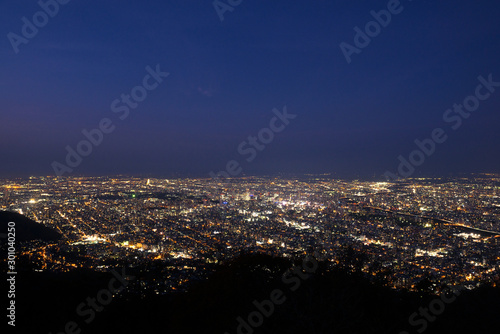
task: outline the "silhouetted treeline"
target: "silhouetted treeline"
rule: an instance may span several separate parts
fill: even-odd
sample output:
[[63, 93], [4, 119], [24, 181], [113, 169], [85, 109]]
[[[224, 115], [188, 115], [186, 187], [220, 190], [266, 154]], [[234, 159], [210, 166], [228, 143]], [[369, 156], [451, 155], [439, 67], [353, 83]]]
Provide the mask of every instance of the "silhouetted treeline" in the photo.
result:
[[409, 317], [423, 308], [427, 309], [439, 297], [433, 294], [402, 291], [398, 291], [385, 286], [382, 279], [373, 281], [354, 267], [362, 265], [364, 254], [346, 248], [346, 263], [333, 267], [325, 262], [318, 262], [312, 258], [280, 258], [259, 254], [244, 254], [228, 263], [220, 264], [208, 280], [194, 283], [187, 293], [174, 293], [166, 296], [150, 295], [145, 298], [132, 294], [119, 294], [87, 324], [84, 318], [77, 314], [76, 307], [90, 297], [95, 297], [99, 290], [107, 287], [114, 275], [82, 270], [57, 274], [49, 273], [23, 272], [18, 274], [17, 297], [18, 311], [17, 318], [18, 330], [23, 333], [62, 333], [68, 321], [75, 321], [82, 333], [231, 333], [295, 333], [299, 334], [330, 333], [420, 333], [497, 333], [500, 326], [500, 289], [496, 287], [485, 287], [470, 291], [462, 291], [451, 303], [446, 303], [444, 311], [435, 317], [431, 312], [428, 319], [418, 313], [413, 319], [413, 325], [409, 323]]

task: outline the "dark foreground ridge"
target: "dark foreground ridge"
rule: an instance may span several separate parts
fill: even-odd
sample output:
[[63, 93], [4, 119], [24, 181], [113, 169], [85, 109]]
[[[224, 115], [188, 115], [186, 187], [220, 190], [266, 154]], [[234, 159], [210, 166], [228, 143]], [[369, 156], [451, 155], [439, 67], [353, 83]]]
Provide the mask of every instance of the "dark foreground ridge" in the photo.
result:
[[[76, 307], [90, 297], [95, 297], [101, 289], [106, 288], [114, 275], [86, 270], [77, 270], [67, 273], [32, 272], [27, 270], [18, 274], [17, 302], [18, 308], [17, 322], [20, 333], [65, 333], [64, 326], [71, 321], [75, 321], [83, 333], [231, 333], [385, 333], [486, 333], [496, 333], [500, 325], [498, 314], [500, 310], [500, 288], [493, 286], [484, 287], [472, 291], [464, 290], [436, 316], [428, 312], [428, 317], [419, 315], [414, 318], [414, 325], [409, 323], [409, 317], [421, 308], [428, 308], [439, 297], [424, 291], [418, 292], [397, 291], [367, 278], [359, 272], [346, 271], [343, 266], [329, 267], [323, 262], [284, 259], [258, 254], [247, 254], [219, 266], [209, 279], [192, 285], [188, 292], [159, 296], [140, 297], [126, 291], [114, 297], [111, 303], [102, 308], [87, 325], [84, 320], [89, 318], [89, 312], [83, 318], [77, 314]], [[131, 268], [127, 275], [135, 275]], [[134, 268], [137, 273], [142, 269]]]
[[7, 233], [8, 225], [9, 222], [15, 222], [15, 229], [16, 237], [15, 235], [16, 242], [20, 242], [36, 240], [40, 240], [48, 242], [60, 240], [61, 236], [58, 232], [34, 221], [16, 212], [4, 211], [0, 211], [0, 233], [5, 234]]

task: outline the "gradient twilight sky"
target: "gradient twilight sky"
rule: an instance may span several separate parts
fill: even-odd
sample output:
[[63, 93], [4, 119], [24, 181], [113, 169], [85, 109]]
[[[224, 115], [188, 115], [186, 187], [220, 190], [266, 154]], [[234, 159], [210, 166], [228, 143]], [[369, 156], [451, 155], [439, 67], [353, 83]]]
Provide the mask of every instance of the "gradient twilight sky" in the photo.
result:
[[[59, 13], [15, 54], [7, 35], [10, 31], [20, 35], [23, 15], [30, 20], [40, 8], [35, 0], [2, 0], [0, 4], [0, 115], [0, 177], [55, 174], [51, 166], [52, 161], [64, 163], [67, 145], [74, 147], [83, 139], [82, 130], [96, 128], [101, 118], [110, 118], [117, 128], [74, 170], [72, 174], [133, 174], [207, 176], [209, 172], [224, 169], [228, 160], [239, 160], [245, 174], [292, 173], [333, 173], [341, 177], [369, 177], [397, 170], [399, 154], [407, 157], [416, 147], [413, 140], [428, 138], [434, 128], [442, 127], [450, 137], [415, 171], [415, 176], [438, 175], [460, 172], [500, 172], [499, 147], [500, 87], [455, 132], [443, 119], [444, 111], [474, 93], [480, 75], [500, 81], [500, 3], [496, 1], [452, 1], [400, 0], [404, 9], [348, 64], [339, 46], [341, 42], [353, 44], [355, 26], [364, 27], [372, 18], [369, 11], [386, 9], [388, 1], [266, 0], [244, 0], [220, 20], [210, 0], [117, 1], [73, 0], [60, 7]], [[111, 102], [141, 83], [148, 67], [157, 65], [171, 75], [122, 121], [110, 109]], [[239, 144], [269, 125], [274, 107], [280, 110], [286, 105], [289, 113], [299, 115], [250, 163], [236, 151]]]

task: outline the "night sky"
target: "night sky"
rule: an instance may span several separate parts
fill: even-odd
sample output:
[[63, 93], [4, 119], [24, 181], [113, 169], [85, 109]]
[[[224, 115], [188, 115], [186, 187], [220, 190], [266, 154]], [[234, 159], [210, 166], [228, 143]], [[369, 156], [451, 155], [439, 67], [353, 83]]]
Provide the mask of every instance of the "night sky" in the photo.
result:
[[[373, 19], [370, 11], [386, 10], [390, 1], [246, 0], [224, 13], [222, 22], [211, 0], [117, 1], [71, 0], [43, 25], [35, 36], [18, 45], [16, 54], [8, 33], [22, 37], [23, 16], [33, 23], [33, 15], [42, 9], [35, 0], [6, 0], [0, 2], [0, 30], [3, 34], [0, 45], [0, 177], [36, 175], [56, 175], [52, 165], [54, 161], [65, 164], [67, 146], [74, 148], [85, 138], [81, 130], [98, 128], [101, 119], [110, 119], [115, 131], [103, 135], [102, 142], [67, 175], [109, 175], [114, 174], [209, 177], [209, 171], [225, 170], [229, 160], [236, 160], [242, 168], [238, 176], [286, 173], [331, 173], [335, 176], [370, 178], [398, 168], [398, 155], [407, 158], [417, 147], [414, 141], [428, 139], [435, 128], [442, 128], [448, 137], [414, 172], [413, 176], [444, 176], [450, 173], [499, 172], [500, 86], [455, 129], [442, 118], [446, 111], [475, 93], [479, 75], [500, 82], [500, 3], [496, 1], [447, 1], [401, 0], [400, 14], [392, 14], [391, 22], [372, 38], [370, 44], [352, 55], [349, 64], [339, 45], [344, 42], [354, 46], [355, 26], [362, 28]], [[285, 105], [289, 114], [297, 115], [250, 161], [238, 152], [239, 145], [270, 125], [275, 107], [281, 113]], [[154, 71], [158, 64], [161, 71], [170, 73], [123, 119], [124, 112], [113, 112], [111, 103], [144, 82], [148, 65]], [[150, 77], [149, 86], [157, 83]]]

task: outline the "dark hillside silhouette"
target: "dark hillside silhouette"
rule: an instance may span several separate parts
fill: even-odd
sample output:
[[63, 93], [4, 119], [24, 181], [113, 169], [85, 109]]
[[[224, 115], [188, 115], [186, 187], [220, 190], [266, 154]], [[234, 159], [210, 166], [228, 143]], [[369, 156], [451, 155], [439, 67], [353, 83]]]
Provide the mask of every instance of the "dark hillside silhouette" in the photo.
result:
[[9, 222], [15, 222], [16, 242], [29, 241], [33, 240], [52, 241], [56, 241], [60, 239], [61, 235], [56, 231], [43, 225], [36, 222], [20, 214], [15, 212], [5, 211], [0, 211], [0, 233], [5, 234], [7, 233], [7, 226]]
[[[88, 297], [96, 296], [98, 290], [106, 287], [112, 275], [83, 270], [59, 274], [25, 272], [18, 275], [19, 306], [18, 323], [26, 333], [60, 333], [68, 321], [74, 320], [81, 324], [82, 333], [146, 333], [150, 332], [173, 333], [238, 333], [238, 316], [246, 320], [249, 314], [259, 309], [252, 303], [270, 299], [271, 292], [277, 289], [281, 290], [286, 299], [279, 305], [274, 305], [273, 312], [251, 333], [398, 333], [405, 331], [416, 333], [422, 326], [411, 326], [408, 321], [409, 316], [421, 307], [427, 307], [438, 296], [423, 292], [412, 292], [398, 291], [367, 279], [359, 270], [349, 271], [343, 266], [332, 267], [323, 262], [318, 263], [317, 268], [305, 278], [306, 270], [291, 272], [286, 283], [281, 276], [295, 266], [302, 268], [302, 259], [293, 260], [258, 254], [245, 254], [227, 263], [221, 264], [208, 280], [195, 283], [186, 293], [176, 293], [165, 296], [152, 295], [145, 298], [126, 293], [118, 296], [88, 325], [75, 313], [76, 306]], [[444, 312], [428, 323], [425, 333], [496, 333], [499, 327], [500, 291], [499, 287], [484, 287], [473, 291], [463, 291], [456, 301], [447, 305]], [[354, 259], [361, 259], [363, 255], [352, 255]]]

